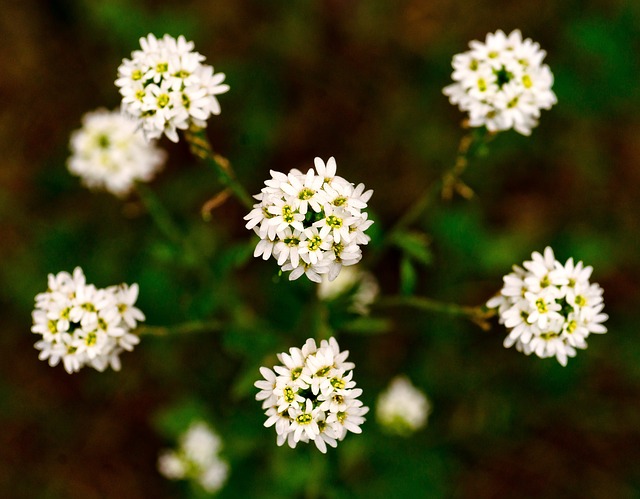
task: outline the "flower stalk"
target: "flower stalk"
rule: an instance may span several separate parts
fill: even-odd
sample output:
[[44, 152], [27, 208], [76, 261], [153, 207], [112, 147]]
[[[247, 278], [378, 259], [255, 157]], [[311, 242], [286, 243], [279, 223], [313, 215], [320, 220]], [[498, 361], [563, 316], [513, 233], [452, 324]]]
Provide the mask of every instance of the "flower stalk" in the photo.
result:
[[244, 188], [238, 181], [229, 160], [223, 156], [214, 152], [210, 142], [204, 130], [204, 129], [192, 125], [185, 133], [185, 137], [189, 145], [191, 153], [193, 154], [215, 170], [221, 183], [232, 192], [245, 207], [251, 209], [254, 203], [252, 198]]
[[139, 327], [135, 330], [135, 333], [140, 336], [171, 336], [197, 333], [218, 332], [222, 330], [222, 322], [214, 320], [210, 320], [208, 321], [193, 321], [170, 326], [154, 326], [146, 325]]
[[[444, 200], [449, 200], [453, 198], [454, 192], [466, 199], [472, 198], [474, 194], [473, 190], [462, 181], [461, 177], [468, 165], [470, 160], [476, 157], [483, 146], [491, 140], [496, 134], [496, 132], [489, 132], [484, 127], [470, 131], [461, 138], [453, 168], [447, 171], [443, 176], [441, 181], [442, 185], [441, 195]], [[462, 123], [462, 128], [468, 128], [468, 121], [466, 120]]]
[[376, 303], [379, 307], [408, 307], [431, 312], [460, 317], [464, 317], [472, 321], [484, 330], [488, 330], [490, 327], [488, 319], [495, 314], [481, 306], [466, 306], [447, 302], [443, 302], [420, 296], [389, 296], [380, 298]]
[[144, 205], [156, 226], [165, 237], [177, 245], [183, 245], [184, 237], [182, 231], [153, 190], [141, 183], [136, 183], [136, 190], [141, 201]]

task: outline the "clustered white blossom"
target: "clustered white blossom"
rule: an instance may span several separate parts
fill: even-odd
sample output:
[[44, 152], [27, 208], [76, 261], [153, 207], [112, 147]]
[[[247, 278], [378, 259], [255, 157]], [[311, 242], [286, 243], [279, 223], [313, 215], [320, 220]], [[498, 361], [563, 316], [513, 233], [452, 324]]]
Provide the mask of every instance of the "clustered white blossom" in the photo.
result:
[[275, 426], [278, 446], [287, 442], [292, 449], [299, 443], [313, 441], [319, 450], [325, 454], [328, 445], [334, 447], [346, 436], [347, 432], [361, 433], [360, 425], [365, 421], [364, 415], [369, 411], [358, 398], [362, 393], [352, 380], [354, 364], [346, 361], [348, 351], [341, 352], [337, 342], [333, 337], [328, 340], [322, 340], [319, 349], [313, 339], [308, 339], [302, 349], [290, 348], [288, 353], [278, 353], [278, 358], [282, 364], [270, 369], [261, 366], [260, 371], [265, 380], [256, 381], [255, 386], [261, 390], [255, 397], [260, 400], [267, 416], [266, 427]]
[[454, 56], [452, 64], [454, 71], [451, 78], [456, 82], [444, 88], [444, 94], [448, 96], [452, 104], [457, 104], [461, 110], [469, 112], [469, 124], [473, 127], [485, 126], [491, 132], [513, 129], [524, 135], [530, 135], [532, 128], [537, 125], [541, 109], [549, 109], [558, 101], [552, 89], [553, 75], [547, 65], [542, 63], [546, 53], [537, 43], [528, 38], [523, 40], [520, 30], [515, 30], [507, 36], [502, 30], [496, 32], [487, 34], [485, 42], [475, 41], [470, 42], [471, 50]]
[[532, 260], [523, 262], [523, 268], [514, 265], [513, 272], [504, 277], [504, 285], [500, 293], [487, 302], [488, 308], [498, 308], [500, 320], [510, 332], [503, 342], [506, 348], [513, 346], [528, 355], [534, 353], [542, 358], [555, 357], [564, 367], [567, 363], [567, 358], [576, 356], [576, 348], [583, 349], [587, 348], [586, 338], [592, 333], [606, 333], [607, 329], [601, 324], [609, 318], [602, 312], [604, 305], [602, 295], [604, 290], [597, 284], [589, 281], [593, 268], [580, 262], [575, 265], [572, 257], [563, 265], [557, 261], [551, 248], [547, 247], [542, 255], [536, 251], [532, 255]]
[[375, 300], [379, 292], [379, 286], [377, 281], [373, 275], [369, 272], [360, 270], [353, 266], [343, 268], [335, 280], [331, 281], [324, 275], [322, 281], [318, 287], [317, 293], [319, 298], [326, 301], [332, 301], [344, 296], [349, 297], [351, 302], [348, 310], [361, 315], [368, 315], [370, 306]]
[[406, 376], [398, 376], [393, 379], [388, 388], [379, 395], [376, 410], [376, 415], [378, 422], [391, 432], [400, 435], [406, 436], [425, 426], [431, 407], [426, 395], [414, 386]]
[[331, 281], [337, 277], [342, 267], [356, 264], [362, 257], [360, 245], [366, 245], [371, 239], [363, 232], [373, 224], [364, 210], [373, 192], [365, 189], [364, 184], [355, 185], [336, 175], [336, 160], [332, 157], [325, 163], [319, 157], [314, 160], [315, 169], [310, 169], [305, 173], [293, 168], [288, 175], [271, 170], [272, 178], [266, 181], [261, 193], [253, 196], [259, 201], [245, 218], [247, 228], [255, 231], [261, 239], [255, 248], [254, 256], [266, 260], [273, 256], [284, 271], [290, 271], [289, 280], [297, 279], [304, 273], [312, 281], [320, 283], [324, 274]]
[[215, 493], [222, 487], [226, 480], [229, 472], [229, 466], [219, 455], [222, 445], [219, 437], [203, 420], [192, 423], [186, 432], [180, 437], [178, 450], [166, 450], [161, 453], [158, 460], [158, 468], [161, 474], [172, 480], [186, 479], [191, 480], [198, 484], [208, 493]]
[[104, 189], [119, 197], [129, 193], [136, 181], [149, 182], [165, 161], [165, 152], [155, 146], [155, 142], [147, 141], [137, 127], [136, 122], [117, 111], [109, 112], [103, 108], [83, 115], [81, 128], [73, 132], [71, 136], [70, 147], [72, 154], [67, 162], [70, 172], [81, 177], [83, 184], [90, 188]]
[[119, 88], [124, 112], [137, 120], [147, 139], [158, 138], [164, 133], [172, 142], [178, 142], [178, 129], [185, 130], [191, 125], [201, 128], [206, 127], [206, 120], [212, 115], [220, 114], [220, 106], [216, 96], [229, 91], [229, 86], [222, 83], [226, 76], [222, 73], [214, 74], [213, 67], [203, 63], [206, 57], [193, 50], [194, 46], [193, 42], [189, 42], [181, 35], [176, 39], [167, 34], [159, 40], [152, 33], [145, 37], [140, 38], [141, 50], [137, 50], [132, 53], [132, 59], [124, 59], [118, 70], [118, 77], [115, 83]]
[[82, 269], [77, 267], [72, 274], [63, 271], [56, 275], [48, 274], [48, 290], [35, 296], [35, 309], [32, 314], [33, 320], [32, 332], [43, 337], [34, 345], [40, 351], [39, 358], [48, 361], [50, 366], [55, 366], [62, 360], [65, 370], [70, 373], [76, 372], [86, 365], [103, 372], [109, 364], [114, 370], [119, 370], [121, 366], [119, 355], [123, 350], [132, 351], [135, 345], [139, 343], [139, 337], [130, 331], [136, 328], [137, 322], [145, 319], [144, 314], [134, 306], [138, 296], [138, 284], [122, 284], [101, 289], [87, 283]]

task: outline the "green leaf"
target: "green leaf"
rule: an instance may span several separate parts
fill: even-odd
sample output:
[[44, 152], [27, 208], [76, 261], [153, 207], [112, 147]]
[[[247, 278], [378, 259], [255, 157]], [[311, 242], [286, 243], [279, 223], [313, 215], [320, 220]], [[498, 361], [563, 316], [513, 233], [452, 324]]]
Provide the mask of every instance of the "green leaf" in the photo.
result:
[[381, 334], [390, 330], [392, 325], [390, 320], [382, 318], [366, 317], [359, 317], [343, 325], [341, 330], [345, 332], [361, 334]]
[[411, 260], [407, 257], [403, 257], [400, 264], [400, 277], [401, 293], [405, 295], [409, 295], [413, 294], [416, 286], [417, 280], [417, 276], [415, 268]]
[[397, 234], [393, 237], [393, 243], [405, 253], [405, 255], [418, 262], [426, 266], [432, 262], [432, 254], [429, 248], [429, 237], [425, 234], [421, 232], [415, 232], [404, 231]]

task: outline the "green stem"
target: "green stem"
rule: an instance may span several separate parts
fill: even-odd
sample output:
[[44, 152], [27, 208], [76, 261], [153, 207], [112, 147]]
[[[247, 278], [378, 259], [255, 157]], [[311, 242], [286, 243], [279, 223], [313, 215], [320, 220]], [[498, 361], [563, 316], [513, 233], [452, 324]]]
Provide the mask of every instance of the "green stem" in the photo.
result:
[[419, 198], [402, 217], [400, 217], [393, 227], [389, 230], [387, 240], [392, 241], [394, 236], [416, 221], [420, 216], [435, 200], [442, 187], [442, 181], [437, 181], [427, 188]]
[[236, 197], [249, 209], [253, 209], [254, 200], [237, 180], [235, 174], [229, 161], [224, 157], [214, 152], [209, 140], [204, 129], [196, 128], [191, 128], [185, 132], [185, 136], [190, 146], [191, 152], [215, 170], [221, 183], [227, 188], [231, 190]]
[[203, 276], [207, 279], [210, 275], [210, 266], [208, 262], [201, 252], [186, 235], [182, 229], [177, 224], [169, 212], [162, 203], [158, 196], [146, 184], [138, 183], [136, 187], [139, 196], [155, 224], [162, 234], [177, 247], [182, 249], [184, 261], [190, 264], [198, 264], [203, 271]]
[[158, 229], [171, 241], [178, 245], [182, 245], [184, 240], [184, 235], [169, 213], [154, 192], [146, 184], [138, 183], [136, 189], [142, 201]]
[[221, 331], [223, 324], [219, 321], [195, 321], [169, 326], [154, 326], [144, 325], [137, 328], [134, 332], [139, 335], [162, 336], [180, 335], [184, 334]]
[[404, 214], [396, 222], [387, 232], [379, 252], [373, 256], [373, 262], [377, 261], [384, 249], [392, 243], [397, 235], [414, 223], [437, 198], [440, 192], [444, 200], [452, 197], [454, 190], [466, 198], [471, 198], [474, 192], [459, 179], [466, 168], [470, 159], [476, 156], [482, 145], [490, 141], [496, 135], [483, 128], [472, 130], [461, 138], [455, 162], [453, 168], [444, 173], [442, 177], [426, 188], [420, 196]]
[[458, 304], [439, 301], [424, 297], [416, 296], [389, 296], [381, 298], [377, 302], [377, 306], [388, 307], [394, 307], [401, 306], [415, 308], [422, 310], [441, 313], [456, 316], [472, 317], [482, 314], [481, 308], [477, 307], [463, 306]]
[[[470, 160], [476, 157], [483, 146], [493, 139], [497, 133], [490, 132], [484, 127], [481, 128], [474, 128], [461, 138], [453, 167], [442, 175], [442, 197], [447, 200], [453, 197], [455, 191], [467, 200], [474, 196], [473, 190], [460, 180], [460, 178], [466, 169]], [[463, 127], [467, 126], [463, 123]]]

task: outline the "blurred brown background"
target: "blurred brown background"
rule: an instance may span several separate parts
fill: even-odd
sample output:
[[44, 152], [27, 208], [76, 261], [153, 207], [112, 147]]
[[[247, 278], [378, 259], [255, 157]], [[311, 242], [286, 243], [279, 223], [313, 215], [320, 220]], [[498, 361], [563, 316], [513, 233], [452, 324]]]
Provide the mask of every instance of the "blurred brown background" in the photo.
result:
[[[3, 98], [0, 116], [0, 302], [3, 332], [0, 336], [0, 497], [87, 498], [197, 497], [200, 492], [164, 480], [156, 471], [157, 451], [173, 444], [169, 421], [181, 419], [180, 407], [199, 407], [225, 436], [232, 473], [222, 497], [640, 497], [640, 344], [637, 333], [639, 302], [640, 158], [640, 2], [542, 0], [537, 2], [417, 0], [236, 1], [29, 0], [4, 3], [0, 20], [0, 94]], [[217, 150], [231, 159], [249, 192], [258, 192], [269, 171], [309, 166], [314, 156], [336, 156], [339, 174], [376, 190], [370, 208], [376, 223], [372, 247], [421, 192], [453, 164], [463, 116], [440, 92], [450, 81], [451, 57], [495, 29], [515, 29], [541, 43], [556, 79], [557, 106], [544, 114], [530, 138], [504, 132], [490, 144], [490, 155], [473, 162], [464, 179], [478, 194], [473, 200], [436, 203], [415, 226], [431, 239], [432, 265], [420, 269], [416, 293], [465, 304], [480, 305], [496, 291], [511, 265], [552, 244], [560, 261], [572, 256], [595, 268], [592, 280], [604, 286], [609, 334], [590, 338], [589, 348], [565, 367], [502, 348], [504, 329], [496, 324], [488, 333], [459, 320], [422, 313], [395, 313], [393, 330], [379, 336], [345, 336], [368, 406], [395, 373], [406, 372], [431, 398], [435, 408], [429, 427], [411, 440], [392, 439], [378, 431], [372, 414], [361, 436], [351, 435], [319, 470], [309, 453], [276, 448], [274, 435], [262, 427], [262, 415], [247, 382], [264, 356], [304, 342], [305, 336], [276, 304], [306, 300], [313, 288], [273, 281], [274, 262], [250, 261], [231, 268], [225, 248], [243, 246], [250, 237], [242, 227], [243, 208], [231, 201], [217, 210], [211, 224], [199, 219], [199, 206], [220, 189], [214, 175], [192, 160], [184, 143], [162, 142], [171, 159], [153, 185], [192, 238], [208, 250], [217, 281], [207, 283], [164, 242], [135, 198], [123, 201], [84, 189], [65, 169], [69, 135], [86, 111], [120, 104], [114, 81], [117, 67], [147, 33], [185, 35], [218, 71], [225, 72], [232, 91], [220, 97], [223, 113], [209, 122], [208, 134]], [[141, 283], [140, 305], [153, 325], [171, 324], [255, 304], [268, 329], [225, 331], [224, 335], [145, 339], [133, 354], [124, 355], [122, 372], [69, 374], [38, 360], [30, 327], [34, 296], [46, 287], [46, 273], [72, 269], [81, 264], [90, 281], [102, 286], [121, 281]], [[371, 266], [388, 294], [397, 292], [399, 251], [393, 250]], [[307, 487], [314, 472], [322, 476], [321, 486]]]

